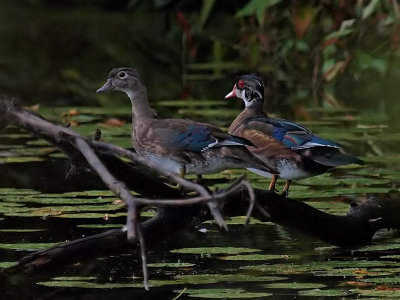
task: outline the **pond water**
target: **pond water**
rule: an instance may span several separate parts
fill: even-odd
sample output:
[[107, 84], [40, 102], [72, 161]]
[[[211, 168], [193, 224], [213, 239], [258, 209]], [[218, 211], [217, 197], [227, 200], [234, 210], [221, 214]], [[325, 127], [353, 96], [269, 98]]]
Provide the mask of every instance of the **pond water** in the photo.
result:
[[[86, 261], [46, 274], [33, 274], [26, 278], [14, 278], [2, 285], [2, 295], [7, 298], [56, 298], [60, 299], [83, 298], [159, 299], [228, 298], [242, 299], [249, 298], [299, 299], [336, 297], [357, 298], [400, 298], [400, 282], [398, 262], [400, 258], [400, 235], [394, 232], [383, 232], [371, 245], [352, 250], [335, 247], [287, 228], [270, 223], [253, 220], [249, 228], [243, 227], [244, 217], [236, 217], [228, 220], [229, 232], [221, 232], [213, 222], [202, 223], [192, 232], [183, 234], [166, 248], [161, 245], [149, 252], [150, 291], [144, 291], [139, 257], [135, 254], [127, 253]], [[125, 222], [125, 209], [109, 191], [93, 176], [87, 176], [84, 181], [65, 177], [69, 164], [63, 155], [43, 142], [18, 129], [9, 127], [0, 134], [0, 269], [12, 265], [25, 255], [54, 244], [102, 232], [110, 228], [121, 227]], [[289, 196], [331, 213], [345, 215], [351, 201], [362, 201], [373, 195], [399, 192], [400, 159], [399, 152], [400, 134], [387, 126], [384, 119], [378, 120], [367, 115], [358, 115], [351, 111], [313, 110], [316, 121], [302, 123], [325, 137], [340, 142], [347, 151], [361, 157], [367, 162], [366, 166], [350, 166], [336, 169], [326, 174], [294, 183]], [[115, 110], [95, 108], [40, 108], [38, 113], [58, 122], [68, 120], [75, 130], [87, 136], [92, 136], [96, 128], [100, 128], [105, 141], [125, 147], [130, 147], [130, 107]], [[223, 107], [227, 103], [219, 101], [161, 101], [156, 108], [161, 116], [172, 111], [183, 117], [208, 121], [226, 127], [240, 110]], [[230, 179], [242, 174], [244, 170], [235, 170], [205, 177], [213, 188], [227, 186]], [[248, 172], [249, 179], [255, 187], [267, 188], [267, 181]], [[106, 121], [111, 117], [118, 118], [117, 122]], [[151, 217], [152, 210], [145, 213]]]

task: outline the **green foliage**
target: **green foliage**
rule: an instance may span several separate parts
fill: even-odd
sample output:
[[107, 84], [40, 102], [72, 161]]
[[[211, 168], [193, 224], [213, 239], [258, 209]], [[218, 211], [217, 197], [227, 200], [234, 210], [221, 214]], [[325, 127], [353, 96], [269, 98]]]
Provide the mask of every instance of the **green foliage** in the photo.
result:
[[237, 0], [172, 1], [168, 0], [140, 1], [73, 1], [57, 6], [43, 0], [24, 2], [7, 0], [0, 3], [0, 17], [5, 21], [0, 30], [2, 45], [0, 49], [0, 87], [2, 92], [21, 97], [25, 103], [50, 102], [57, 105], [85, 105], [119, 106], [127, 102], [123, 95], [96, 95], [94, 91], [102, 84], [110, 68], [122, 65], [134, 66], [142, 71], [151, 99], [221, 99], [231, 85], [235, 74], [247, 72], [260, 74], [266, 81], [268, 106], [287, 112], [289, 107], [297, 118], [311, 117], [303, 111], [302, 106], [339, 107], [348, 106], [386, 114], [395, 118], [400, 109], [398, 87], [400, 59], [398, 50], [400, 10], [397, 1], [311, 1], [251, 0], [246, 2]]
[[[234, 23], [227, 21], [226, 26], [220, 29], [213, 27], [214, 36], [210, 42], [219, 47], [218, 55], [209, 56], [208, 68], [210, 76], [199, 77], [193, 76], [188, 78], [215, 80], [217, 78], [228, 77], [232, 74], [245, 72], [256, 73], [267, 79], [266, 84], [269, 105], [285, 109], [290, 106], [297, 117], [304, 117], [302, 109], [295, 109], [307, 105], [335, 107], [351, 106], [383, 113], [395, 114], [393, 110], [398, 112], [400, 107], [397, 100], [395, 84], [398, 80], [398, 72], [394, 71], [399, 64], [397, 45], [399, 37], [399, 9], [396, 1], [380, 1], [358, 2], [340, 1], [309, 3], [310, 2], [252, 0], [234, 12]], [[198, 58], [203, 63], [193, 63], [188, 67], [192, 73], [199, 74], [199, 67], [205, 65], [203, 56]], [[235, 26], [235, 34], [233, 39], [221, 31], [230, 26]], [[220, 69], [221, 64], [232, 61], [237, 63], [230, 68]], [[199, 35], [209, 34], [206, 27]], [[224, 15], [223, 11], [218, 11], [214, 14]], [[211, 20], [208, 26], [214, 26]]]

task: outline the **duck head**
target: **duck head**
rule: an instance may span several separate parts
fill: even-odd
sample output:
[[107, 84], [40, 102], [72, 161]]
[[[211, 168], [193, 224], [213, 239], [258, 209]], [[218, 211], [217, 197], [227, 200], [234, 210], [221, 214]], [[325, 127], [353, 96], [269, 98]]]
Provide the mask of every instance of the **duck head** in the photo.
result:
[[224, 99], [234, 98], [236, 97], [242, 99], [244, 102], [246, 107], [251, 105], [255, 103], [263, 102], [264, 98], [264, 84], [261, 78], [257, 76], [253, 75], [241, 75], [236, 81], [231, 92], [226, 95]]
[[139, 73], [136, 69], [125, 67], [120, 67], [110, 70], [106, 83], [100, 88], [95, 92], [100, 93], [105, 92], [111, 90], [118, 90], [123, 92], [127, 94], [130, 99], [133, 99], [138, 91], [145, 89]]

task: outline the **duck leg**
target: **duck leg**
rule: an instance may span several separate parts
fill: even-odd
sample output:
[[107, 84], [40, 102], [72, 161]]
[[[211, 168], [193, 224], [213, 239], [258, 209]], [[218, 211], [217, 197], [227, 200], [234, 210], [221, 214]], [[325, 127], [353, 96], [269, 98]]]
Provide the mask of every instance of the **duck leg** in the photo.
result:
[[275, 193], [276, 189], [275, 186], [278, 179], [278, 175], [273, 175], [273, 177], [272, 178], [268, 189], [271, 191], [274, 191]]
[[281, 192], [280, 191], [279, 195], [285, 195], [287, 196], [289, 192], [289, 189], [292, 181], [290, 180], [286, 180], [285, 185]]
[[[180, 169], [179, 176], [182, 178], [184, 178], [186, 174], [186, 168], [183, 164]], [[165, 184], [174, 189], [181, 190], [182, 188], [183, 187], [179, 184], [178, 183], [173, 185], [174, 184], [170, 184], [166, 183]]]

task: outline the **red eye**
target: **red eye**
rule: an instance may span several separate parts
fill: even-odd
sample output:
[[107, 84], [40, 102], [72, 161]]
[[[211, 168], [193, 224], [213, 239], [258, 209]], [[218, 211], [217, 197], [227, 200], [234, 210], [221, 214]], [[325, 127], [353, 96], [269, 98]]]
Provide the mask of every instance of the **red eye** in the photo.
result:
[[237, 83], [237, 85], [239, 88], [243, 88], [245, 85], [244, 81], [243, 80], [239, 80]]

